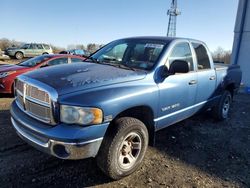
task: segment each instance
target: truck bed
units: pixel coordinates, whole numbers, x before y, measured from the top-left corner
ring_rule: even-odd
[[[229,70],[234,69],[238,69],[241,67],[239,65],[231,64],[216,63],[214,63],[214,66],[215,70],[226,69],[231,69]]]

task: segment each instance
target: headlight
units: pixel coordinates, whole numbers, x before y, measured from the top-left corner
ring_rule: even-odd
[[[60,118],[61,122],[68,124],[76,124],[85,125],[98,124],[102,123],[103,119],[103,115],[102,110],[101,110],[97,108],[92,108],[78,107],[65,105],[61,105],[60,108]]]
[[[8,71],[10,72],[6,72],[0,73],[0,78],[3,78],[8,76],[16,72],[17,71]]]

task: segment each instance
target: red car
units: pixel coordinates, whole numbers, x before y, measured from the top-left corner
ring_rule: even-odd
[[[3,93],[13,94],[13,86],[15,78],[21,74],[34,70],[44,67],[55,65],[70,63],[81,62],[87,59],[79,56],[67,54],[54,54],[52,55],[44,55],[35,57],[22,62],[16,65],[0,65],[0,94]]]

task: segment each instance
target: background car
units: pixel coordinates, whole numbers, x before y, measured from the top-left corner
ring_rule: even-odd
[[[86,51],[88,50],[77,49],[73,49],[71,50],[61,51],[60,54],[69,54],[83,56],[90,56],[90,52]]]
[[[15,47],[9,48],[6,49],[6,54],[17,59],[22,59],[24,57],[33,57],[46,54],[53,54],[53,51],[50,45],[38,43],[32,43],[28,44],[29,43],[25,44],[22,47],[18,48]]]
[[[15,78],[19,75],[30,71],[44,67],[57,65],[69,63],[82,62],[86,59],[85,58],[68,54],[54,54],[52,55],[44,55],[35,57],[22,62],[16,65],[1,65],[0,68],[0,94],[3,93],[13,94],[13,86]]]

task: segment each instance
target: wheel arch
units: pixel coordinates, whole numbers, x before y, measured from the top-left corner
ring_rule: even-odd
[[[234,90],[236,89],[235,84],[236,83],[229,83],[225,88],[225,90],[229,91],[231,93],[232,99],[234,96]]]
[[[143,122],[146,127],[148,131],[149,137],[149,145],[153,146],[155,141],[155,131],[154,114],[152,108],[148,106],[142,105],[141,106],[137,106],[129,108],[125,110],[124,110],[118,114],[116,116],[111,122],[109,127],[108,128],[107,132],[111,131],[116,124],[115,123],[116,120],[122,117],[130,117],[135,118]]]

